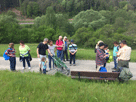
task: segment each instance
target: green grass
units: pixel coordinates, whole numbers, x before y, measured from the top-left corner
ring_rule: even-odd
[[[0,71],[0,98],[1,102],[135,102],[136,100],[136,96],[135,98],[136,93],[136,89],[135,84],[136,86],[136,81],[129,81],[128,83],[108,82],[107,83],[98,81],[81,80],[81,81],[76,80],[72,79],[69,77],[63,76],[58,73],[57,74],[53,76],[47,75],[42,75],[38,73],[32,73],[30,72],[26,73],[14,72],[4,71]]]
[[[78,48],[78,51],[76,55],[76,59],[91,60],[95,60],[95,55],[97,54],[94,53],[94,49],[90,49],[88,48],[86,49]],[[32,44],[26,44],[30,47],[31,51],[31,54],[34,59],[35,57],[36,59],[37,55],[36,51],[38,43],[34,43]],[[8,48],[8,44],[0,44],[0,56],[3,56],[4,51]],[[133,50],[131,54],[131,62],[135,62],[136,60],[136,50]],[[19,44],[15,44],[15,48],[17,53],[16,54],[18,58],[19,56]]]

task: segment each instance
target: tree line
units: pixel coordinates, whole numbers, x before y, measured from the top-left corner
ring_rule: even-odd
[[[56,14],[57,13],[64,13],[68,15],[70,17],[72,17],[79,13],[79,12],[84,11],[91,9],[96,10],[94,11],[107,10],[112,11],[116,9],[116,10],[118,9],[135,10],[136,8],[136,1],[134,0],[20,0],[20,10],[21,10],[23,15],[28,15],[26,16],[31,17],[33,18],[37,16],[45,15],[46,13],[46,11],[47,7],[52,6]]]
[[[78,46],[85,47],[89,47],[94,48],[97,41],[102,40],[107,44],[109,45],[109,48],[112,48],[114,40],[115,41],[120,41],[124,39],[129,43],[127,44],[133,48],[136,48],[136,29],[135,31],[136,25],[136,13],[132,10],[128,10],[124,8],[111,11],[107,10],[103,10],[97,11],[92,9],[84,11],[79,12],[78,14],[73,17],[73,19],[72,23],[69,23],[68,19],[68,15],[64,13],[56,13],[53,8],[52,6],[51,6],[46,9],[46,14],[41,16],[36,17],[34,20],[34,25],[26,25],[22,26],[18,24],[18,22],[14,13],[10,11],[7,12],[7,14],[1,14],[0,17],[0,43],[7,43],[12,42],[17,43],[21,40],[23,40],[27,43],[38,43],[44,39],[46,37],[50,39],[51,40],[55,41],[57,40],[59,35],[66,36],[70,39],[74,39]]]

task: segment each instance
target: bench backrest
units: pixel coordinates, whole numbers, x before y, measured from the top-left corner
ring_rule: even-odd
[[[119,76],[119,72],[95,72],[81,71],[71,71],[71,76],[78,76],[91,77],[97,77],[110,78],[117,78]]]

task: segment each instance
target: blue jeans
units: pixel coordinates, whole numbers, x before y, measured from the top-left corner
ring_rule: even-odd
[[[70,63],[71,65],[73,59],[73,64],[75,64],[75,55],[77,54],[72,55],[70,52]]]
[[[43,69],[43,74],[46,74],[46,69]]]
[[[51,70],[51,59],[53,62],[53,69],[54,67],[54,62],[53,58],[49,55],[48,54],[49,63],[49,67]]]
[[[113,56],[114,62],[114,68],[118,69],[117,68],[117,60],[116,62],[117,57],[115,56]]]
[[[16,64],[16,57],[10,57],[9,62],[10,60],[10,67],[11,71],[15,71],[16,69],[15,70]]]
[[[57,50],[57,57],[61,59],[62,61],[63,59],[63,51],[61,50]]]
[[[27,61],[28,67],[32,67],[30,65],[29,57],[22,57],[23,65],[24,68],[25,66],[25,59]]]

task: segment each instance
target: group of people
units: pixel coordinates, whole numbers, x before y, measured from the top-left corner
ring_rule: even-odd
[[[48,52],[49,66],[49,70],[51,70],[51,62],[53,62],[53,69],[54,67],[54,62],[53,58],[55,55],[56,50],[57,52],[57,57],[61,59],[61,61],[69,61],[71,67],[72,63],[72,59],[73,60],[73,64],[75,67],[75,58],[77,51],[77,46],[78,45],[74,44],[74,40],[71,40],[71,44],[65,35],[65,37],[63,39],[62,36],[59,36],[59,38],[56,42],[55,45],[52,40],[48,40],[46,37],[37,47],[37,56],[39,59],[39,66],[40,72],[42,72],[46,74],[47,70],[46,71],[47,66],[47,62],[46,57],[47,59],[46,53],[46,49]],[[129,68],[129,64],[131,52],[131,47],[127,46],[127,42],[124,40],[122,40],[119,44],[116,40],[113,44],[114,44],[113,53],[114,66],[113,70],[118,71],[119,71],[119,68],[124,67]],[[106,63],[111,55],[107,44],[103,44],[105,43],[102,41],[98,41],[95,48],[96,58],[96,70],[98,73],[101,67],[106,67]],[[25,66],[25,61],[27,62],[29,70],[30,68],[31,70],[30,57],[30,51],[31,51],[29,47],[22,41],[20,41],[19,51],[20,55],[20,61],[23,62],[23,69],[25,69],[26,65]],[[9,56],[10,65],[10,69],[13,71],[15,71],[16,63],[16,54],[15,56],[16,51],[14,47],[14,43],[9,43],[9,47],[6,51],[5,53],[8,57]],[[66,50],[69,50],[70,58],[70,62],[68,59],[68,51]],[[66,60],[65,58],[66,55]]]
[[[75,62],[75,58],[77,50],[77,46],[78,45],[74,44],[74,40],[71,40],[71,45],[70,43],[66,36],[65,36],[63,40],[61,35],[60,37],[59,35],[59,39],[56,41],[56,45],[55,43],[54,45],[52,40],[48,40],[48,38],[46,38],[42,41],[44,42],[39,43],[39,45],[37,47],[37,56],[39,59],[39,68],[41,73],[42,71],[45,75],[47,71],[46,68],[47,70],[47,62],[46,57],[47,59],[46,53],[46,49],[48,52],[49,66],[49,70],[51,70],[51,62],[53,62],[53,69],[54,67],[54,62],[53,58],[55,55],[56,49],[57,51],[57,58],[58,56],[61,60],[61,61],[69,61],[68,58],[68,54],[67,50],[69,50],[70,56],[70,65],[72,65],[72,61],[73,59],[73,63],[74,67],[76,65]],[[20,61],[23,62],[23,68],[24,70],[26,66],[25,65],[25,61],[27,62],[29,70],[30,68],[31,70],[30,57],[30,51],[31,51],[29,47],[25,44],[24,43],[23,41],[20,41],[19,51],[20,55]],[[17,70],[15,69],[16,65],[16,54],[15,56],[16,51],[14,47],[14,43],[9,43],[9,47],[6,51],[5,54],[11,58],[9,58],[10,64],[10,69],[13,71]],[[65,56],[66,56],[66,60],[65,60]]]
[[[119,44],[117,41],[113,42],[114,45],[113,52],[114,68],[112,68],[113,70],[118,72],[120,68],[125,67],[125,68],[129,68],[129,64],[131,52],[131,47],[127,46],[127,42],[124,40],[122,40]],[[102,41],[98,41],[98,43],[97,43],[95,48],[96,56],[96,70],[98,73],[101,67],[106,67],[106,63],[109,59],[109,56],[111,56],[110,52],[108,48],[108,45],[104,44],[104,42]]]

